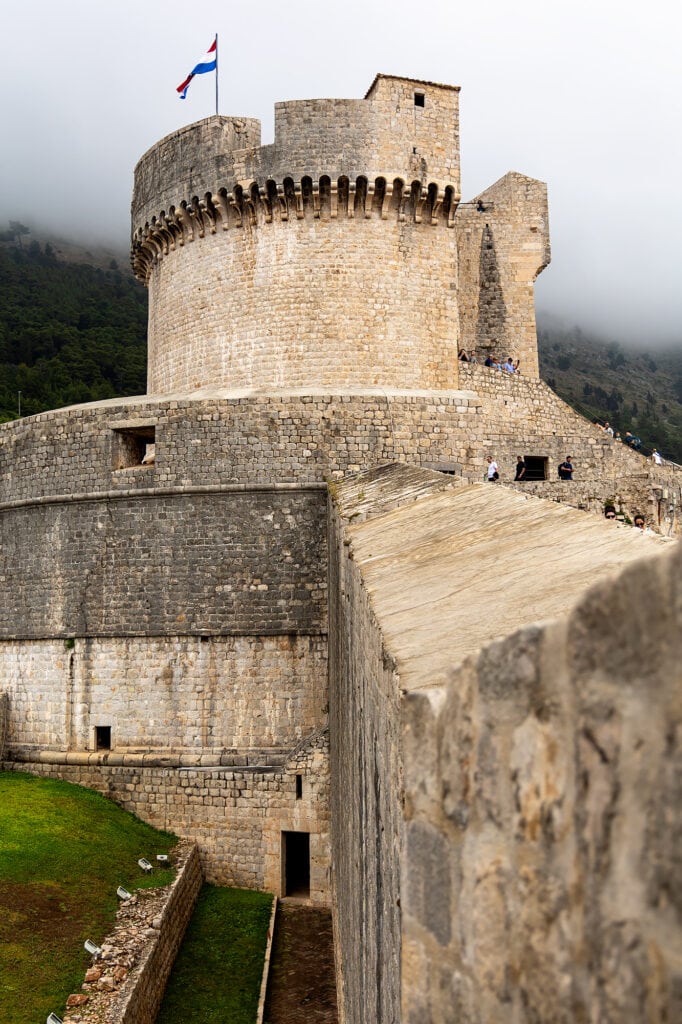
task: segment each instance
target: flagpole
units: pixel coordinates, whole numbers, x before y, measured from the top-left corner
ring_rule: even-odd
[[[216,117],[218,114],[218,76],[219,72],[218,53],[218,34],[217,32],[215,37],[216,47],[216,72],[215,87],[215,91]]]

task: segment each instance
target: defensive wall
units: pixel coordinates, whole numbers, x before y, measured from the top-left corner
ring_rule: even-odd
[[[679,636],[680,597],[670,569],[635,566],[614,584],[615,573],[663,541],[586,514],[613,500],[626,516],[643,511],[655,530],[679,533],[680,477],[677,467],[655,467],[577,416],[538,377],[532,283],[550,258],[545,184],[512,171],[469,203],[460,203],[458,88],[379,75],[363,100],[311,100],[277,105],[274,143],[261,147],[257,120],[211,117],[162,139],[143,156],[134,174],[132,263],[150,292],[149,395],[59,410],[0,426],[0,685],[5,766],[92,786],[152,823],[195,840],[209,881],[289,892],[289,864],[305,853],[309,898],[333,904],[344,1024],[450,1021],[456,1011],[464,1024],[601,1019],[673,1020],[682,988],[672,963],[680,952],[671,839],[680,830],[670,797],[678,739],[669,677]],[[512,487],[479,485],[491,454],[510,483],[518,453],[532,459],[541,479]],[[521,359],[520,376],[458,362],[459,347]],[[556,466],[571,453],[576,480],[557,482]],[[586,591],[594,580],[610,578],[596,611]],[[638,587],[646,606],[642,635],[631,613]]]
[[[451,485],[422,470],[385,467],[342,484],[335,493],[330,548],[330,626],[331,770],[342,785],[332,790],[333,898],[344,1021],[486,1024],[610,1021],[646,1022],[677,1019],[682,1009],[680,873],[677,850],[682,828],[676,790],[681,769],[679,671],[682,605],[679,547],[595,517],[499,487]]]

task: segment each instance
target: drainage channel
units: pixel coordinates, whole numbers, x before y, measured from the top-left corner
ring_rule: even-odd
[[[263,1024],[338,1024],[331,912],[325,909],[302,905],[296,901],[284,898],[278,906]]]

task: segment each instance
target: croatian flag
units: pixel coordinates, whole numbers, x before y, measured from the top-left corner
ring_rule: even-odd
[[[181,99],[185,99],[190,84],[195,75],[206,73],[217,70],[217,35],[209,48],[204,58],[198,63],[195,66],[183,83],[177,87],[177,91]]]

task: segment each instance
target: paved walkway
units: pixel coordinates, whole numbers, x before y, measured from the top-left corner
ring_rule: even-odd
[[[334,966],[331,911],[298,905],[284,901],[278,908],[264,1020],[266,1024],[338,1024]]]

